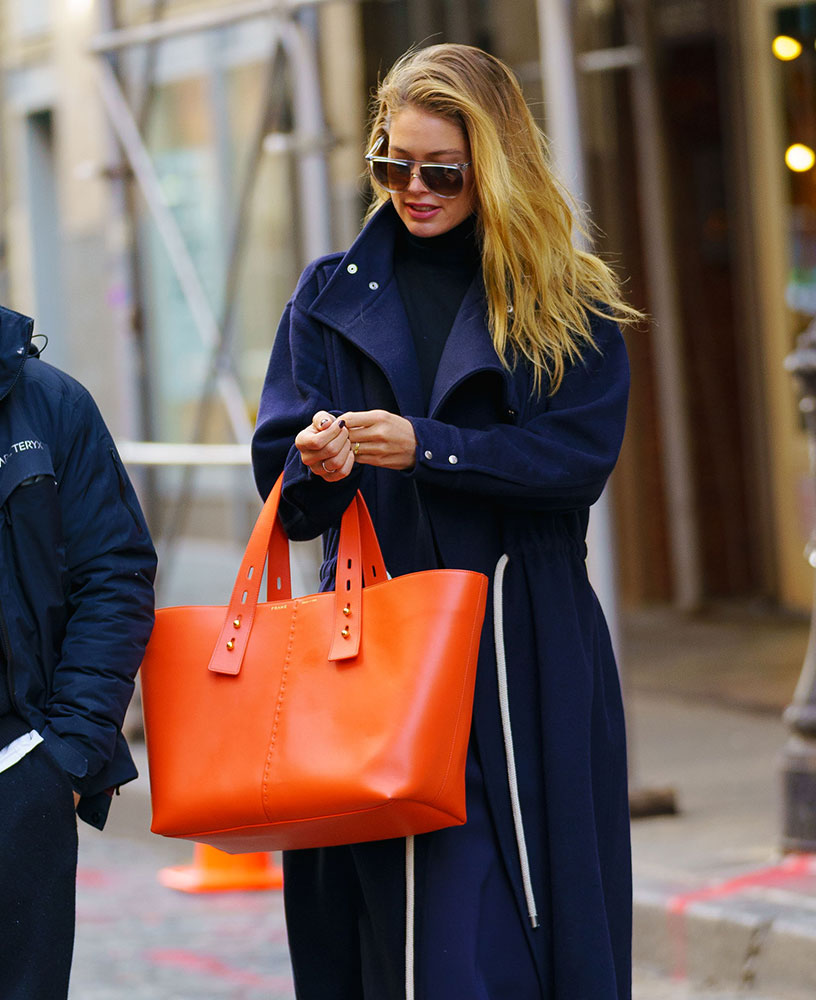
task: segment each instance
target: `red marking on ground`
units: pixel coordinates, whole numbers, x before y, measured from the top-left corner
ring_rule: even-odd
[[[671,897],[667,903],[669,933],[674,954],[674,979],[687,979],[687,937],[684,917],[689,905],[701,901],[726,898],[751,888],[783,885],[792,880],[816,872],[816,855],[798,854],[789,856],[782,863],[761,869],[717,883]]]
[[[83,888],[107,888],[113,883],[108,874],[100,870],[92,869],[79,868],[77,872],[77,886]]]
[[[188,972],[217,977],[237,985],[279,988],[292,984],[290,979],[282,977],[263,976],[232,967],[214,957],[182,949],[152,949],[144,956],[151,962],[158,965],[166,965],[183,969]]]

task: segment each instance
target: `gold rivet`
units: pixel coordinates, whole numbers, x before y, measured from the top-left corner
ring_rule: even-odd
[[[347,604],[343,609],[343,614],[347,617],[351,615],[351,612],[350,605]]]
[[[231,651],[234,649],[235,643],[234,644],[234,639],[230,639],[226,644],[226,648]]]
[[[239,616],[233,622],[234,628],[239,629],[241,625],[241,621]]]
[[[350,638],[350,631],[348,628],[344,628],[341,632],[342,637],[346,639]]]

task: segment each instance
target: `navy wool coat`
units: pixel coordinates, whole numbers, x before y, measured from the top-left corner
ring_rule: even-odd
[[[539,966],[558,1000],[622,1000],[630,995],[631,879],[624,726],[619,683],[608,631],[585,570],[587,509],[599,497],[616,460],[623,435],[628,391],[628,364],[620,331],[610,320],[592,320],[597,349],[586,348],[583,360],[569,368],[556,394],[534,393],[528,367],[503,368],[488,333],[483,285],[478,276],[464,298],[446,343],[426,415],[415,348],[393,272],[394,234],[401,223],[389,202],[375,215],[347,253],[320,258],[306,269],[280,323],[263,392],[252,452],[256,479],[264,497],[285,468],[281,516],[291,539],[325,536],[321,587],[332,588],[340,516],[356,489],[361,489],[372,514],[389,572],[395,575],[441,566],[481,571],[492,581],[477,671],[474,724],[488,798],[506,864]],[[415,467],[406,473],[359,465],[340,483],[325,483],[304,467],[292,440],[319,409],[339,412],[383,408],[410,419],[418,439]],[[497,684],[493,600],[501,600],[514,750],[530,867],[540,926],[534,930],[529,922],[511,810]],[[503,554],[509,556],[500,595],[493,594],[494,571]]]

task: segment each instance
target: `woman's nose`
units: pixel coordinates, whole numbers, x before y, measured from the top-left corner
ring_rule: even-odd
[[[420,192],[420,191],[425,192],[429,190],[422,180],[418,168],[411,173],[407,190],[411,191]]]

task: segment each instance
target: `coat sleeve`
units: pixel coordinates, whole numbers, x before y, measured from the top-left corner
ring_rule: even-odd
[[[597,501],[617,459],[625,425],[629,380],[628,362],[622,336],[616,325],[603,320],[594,331],[598,349],[588,348],[583,359],[568,369],[556,394],[535,404],[521,425],[496,424],[477,429],[462,428],[427,418],[411,418],[417,440],[416,464],[412,473],[418,482],[480,496],[525,509],[558,510],[583,508]]]
[[[261,397],[257,422],[252,444],[252,463],[257,486],[262,497],[266,497],[280,474],[285,472],[280,514],[286,533],[293,541],[315,538],[339,520],[358,489],[362,469],[356,466],[345,480],[329,483],[312,473],[302,462],[293,442],[298,432],[310,424],[315,413],[322,409],[339,416],[337,402],[332,396],[324,332],[306,313],[305,308],[316,292],[316,266],[312,265],[304,274],[292,299],[286,307],[277,331]]]
[[[112,757],[153,622],[156,557],[139,504],[99,411],[88,393],[82,390],[61,434],[67,443],[55,461],[69,584],[68,621],[46,711],[46,725],[42,735],[57,760],[73,778],[76,789],[83,791],[83,779],[97,774]]]

